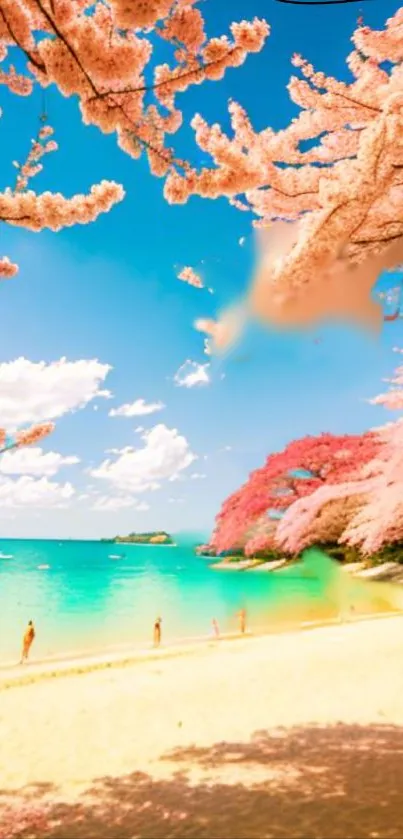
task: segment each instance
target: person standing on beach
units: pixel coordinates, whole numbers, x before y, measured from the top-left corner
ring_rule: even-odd
[[[239,626],[241,634],[245,634],[246,628],[246,611],[243,607],[238,614],[239,620]]]
[[[29,621],[28,626],[25,632],[23,639],[23,643],[22,654],[20,664],[22,664],[28,660],[30,649],[34,640],[35,636],[35,629],[32,621]]]
[[[218,623],[216,619],[214,617],[212,621],[213,633],[216,639],[218,639],[220,635],[220,632]]]
[[[154,627],[154,646],[156,647],[160,646],[161,640],[161,625],[162,621],[161,617],[159,617],[155,620]]]

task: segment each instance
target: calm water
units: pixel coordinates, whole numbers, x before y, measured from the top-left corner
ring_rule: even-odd
[[[97,542],[0,540],[0,663],[12,661],[19,655],[22,634],[29,619],[35,622],[37,633],[33,654],[34,658],[105,648],[128,643],[140,646],[150,643],[154,619],[160,614],[163,619],[163,640],[167,642],[186,637],[205,636],[211,633],[211,618],[217,618],[222,632],[232,632],[237,626],[235,614],[243,606],[247,611],[250,629],[265,628],[276,622],[307,619],[335,614],[337,608],[331,585],[329,591],[329,570],[323,569],[323,556],[311,559],[306,567],[296,566],[278,574],[213,570],[206,559],[195,556],[193,546],[201,541],[178,536],[177,547],[166,547],[104,544]]]

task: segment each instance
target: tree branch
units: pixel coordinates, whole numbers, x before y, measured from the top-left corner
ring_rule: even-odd
[[[42,0],[35,0],[35,1],[41,12],[55,33],[63,43],[70,54],[73,57],[82,73],[91,87],[96,95],[98,92],[91,78],[85,69],[75,51],[63,34],[51,16],[46,10],[43,5]]]
[[[97,98],[102,99],[112,95],[133,94],[137,93],[150,92],[175,82],[189,77],[199,73],[203,74],[208,68],[217,65],[230,55],[232,55],[236,48],[232,48],[222,58],[199,65],[196,69],[188,70],[170,79],[152,84],[144,85],[137,88],[127,88],[119,90],[111,90],[100,93],[100,91],[96,96],[90,97],[88,101],[91,101]]]
[[[45,66],[35,59],[32,54],[22,47],[14,33],[10,24],[2,8],[0,8],[0,13],[5,25],[8,32],[9,32],[10,36],[13,41],[21,50],[25,55],[30,62],[42,72],[46,70]]]

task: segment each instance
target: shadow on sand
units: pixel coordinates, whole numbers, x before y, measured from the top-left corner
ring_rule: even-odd
[[[161,765],[167,769],[169,780],[154,779],[143,773],[97,779],[86,795],[74,804],[58,801],[59,794],[50,784],[22,790],[12,796],[0,792],[0,836],[6,836],[6,819],[14,820],[14,828],[9,835],[45,839],[187,839],[287,839],[307,837],[314,839],[401,839],[403,827],[403,729],[386,726],[361,727],[341,725],[327,728],[314,727],[272,732],[257,732],[249,743],[219,743],[209,748],[179,748],[161,757]],[[21,823],[17,811],[32,806],[39,810],[29,827],[28,815]],[[18,833],[14,832],[19,821],[21,826]]]

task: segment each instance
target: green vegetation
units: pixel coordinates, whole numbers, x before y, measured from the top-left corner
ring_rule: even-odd
[[[111,543],[126,543],[145,544],[166,545],[170,545],[174,544],[172,537],[166,531],[150,531],[152,532],[137,533],[133,532],[125,536],[120,536],[118,535],[109,539],[101,539],[102,542]]]
[[[370,556],[365,556],[355,547],[351,547],[334,543],[324,543],[315,546],[337,562],[349,564],[355,562],[359,563],[364,561],[369,566],[373,566],[389,562],[394,562],[403,564],[403,542],[397,542],[384,547],[376,553]],[[263,562],[269,562],[287,558],[291,561],[297,561],[300,557],[296,555],[292,556],[283,551],[273,550],[266,550],[247,558],[259,560]],[[203,551],[198,551],[201,555],[215,557],[225,560],[227,562],[239,562],[246,558],[243,550],[239,549],[218,554],[209,550],[207,545]]]

